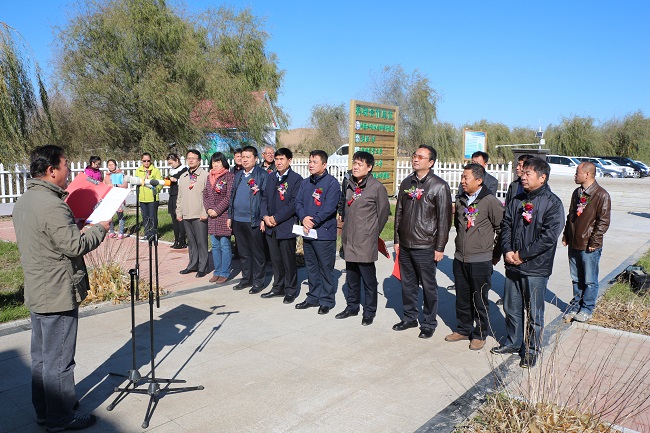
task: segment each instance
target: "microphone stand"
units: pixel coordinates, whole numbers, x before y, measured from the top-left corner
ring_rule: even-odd
[[[158,254],[158,234],[156,229],[148,239],[149,247],[149,320],[150,354],[151,371],[149,377],[142,378],[136,369],[135,352],[135,331],[134,296],[132,290],[132,334],[133,370],[129,370],[129,376],[111,373],[109,374],[130,379],[129,383],[123,388],[115,387],[113,392],[121,392],[107,408],[110,412],[128,393],[145,394],[150,396],[148,405],[141,428],[147,428],[162,394],[178,393],[204,389],[203,385],[188,387],[172,388],[168,385],[161,389],[160,384],[181,383],[187,383],[181,379],[173,379],[157,378],[155,374],[154,316],[153,312],[154,304],[154,265],[155,267],[155,294],[156,306],[160,309]],[[132,282],[139,270],[138,239],[136,242],[136,271],[130,270]],[[136,388],[141,382],[148,383],[147,389]],[[136,203],[139,208],[139,186],[136,186],[137,196]],[[151,182],[152,187],[159,183]],[[136,210],[136,223],[137,221],[138,210]],[[139,224],[138,226],[138,237],[139,239]]]

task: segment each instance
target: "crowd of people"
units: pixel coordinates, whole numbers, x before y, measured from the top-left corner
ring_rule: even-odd
[[[567,248],[574,296],[564,314],[565,320],[587,321],[591,318],[598,291],[598,265],[611,213],[610,195],[595,181],[596,167],[588,161],[578,165],[574,179],[578,186],[573,193],[566,218],[562,202],[547,185],[551,170],[545,160],[527,154],[518,157],[517,178],[508,188],[505,205],[497,199],[494,178],[486,173],[487,154],[478,151],[464,170],[455,203],[448,183],[434,173],[436,150],[423,144],[411,156],[413,172],[401,182],[397,196],[394,225],[394,244],[402,288],[403,317],[392,329],[399,332],[420,326],[419,338],[431,338],[436,330],[438,306],[437,264],[443,259],[452,223],[456,232],[453,268],[456,296],[457,329],[444,339],[449,342],[469,341],[469,350],[481,350],[490,331],[488,320],[488,294],[494,265],[503,257],[505,264],[504,306],[506,339],[490,351],[495,354],[519,353],[521,368],[535,367],[539,355],[544,321],[544,297],[560,235]],[[215,268],[210,281],[221,285],[230,279],[233,252],[241,263],[241,278],[233,288],[255,294],[263,292],[267,249],[273,269],[273,285],[261,298],[283,297],[283,303],[292,305],[299,293],[296,259],[296,237],[302,236],[308,288],[304,301],[295,304],[296,309],[318,308],[318,314],[328,314],[335,305],[336,287],[334,273],[338,221],[342,223],[342,245],[346,270],[346,306],[334,318],[344,319],[362,314],[362,326],[371,325],[377,312],[378,286],[375,264],[378,258],[379,236],[391,213],[386,188],[371,175],[376,161],[371,153],[361,151],[354,153],[352,169],[342,187],[327,169],[327,153],[318,149],[309,153],[309,177],[303,178],[291,168],[293,154],[288,148],[265,148],[259,165],[257,148],[249,146],[236,151],[232,168],[223,153],[212,154],[208,171],[201,167],[201,152],[189,149],[184,167],[176,154],[169,154],[171,194],[167,208],[174,219],[174,248],[188,247],[189,263],[180,273],[204,277],[208,269],[208,234]],[[30,310],[32,325],[32,391],[38,423],[47,425],[49,431],[86,428],[95,422],[95,416],[78,413],[73,377],[79,303],[85,298],[89,283],[83,255],[99,246],[105,236],[121,238],[124,234],[124,209],[117,212],[118,234],[114,232],[114,222],[105,221],[80,231],[64,198],[69,168],[62,148],[46,145],[32,152],[28,188],[15,205],[13,219],[25,277],[25,304]],[[138,188],[146,239],[156,235],[159,193],[161,184]],[[86,173],[94,179],[123,189],[128,186],[114,159],[107,162],[108,173],[102,176],[99,157],[91,157]],[[163,180],[149,153],[143,153],[136,177]],[[231,235],[235,237],[236,252],[231,250]],[[423,292],[421,307],[419,295],[420,286]],[[37,210],[48,207],[47,215]]]

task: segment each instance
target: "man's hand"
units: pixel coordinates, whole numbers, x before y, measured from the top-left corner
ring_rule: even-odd
[[[110,221],[102,221],[98,223],[98,224],[104,227],[106,231],[108,231],[110,227]]]
[[[567,244],[566,239],[564,234],[562,237],[562,242],[563,246],[565,246],[566,248]]]
[[[399,252],[399,244],[394,244],[394,248],[395,254],[398,254]]]
[[[177,221],[179,221],[179,222],[183,221],[183,218],[181,217],[177,217]]]
[[[444,257],[444,252],[435,251],[434,256],[434,261],[436,262],[440,262]]]
[[[230,229],[232,229],[231,222],[232,224],[232,220],[231,219],[227,219],[226,224],[227,224],[227,228]]]
[[[515,253],[512,251],[505,253],[505,257],[504,259],[506,263],[510,264],[514,264],[513,258],[514,258]]]
[[[260,230],[261,232],[265,232],[265,223],[266,222],[262,221],[260,223]]]
[[[214,217],[213,218],[217,216],[216,210],[215,212],[213,209],[209,209],[208,208],[207,213],[210,217]]]
[[[209,218],[206,216],[200,216],[200,220],[203,221],[205,221]]]
[[[303,225],[307,231],[305,233],[314,228],[315,224],[313,222],[313,218],[310,216],[306,216],[303,220]]]
[[[523,260],[520,258],[519,251],[518,251],[514,253],[514,258],[513,256],[514,263],[515,265],[519,265],[523,263]]]

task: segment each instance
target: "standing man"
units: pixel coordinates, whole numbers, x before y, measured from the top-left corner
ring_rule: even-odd
[[[309,163],[310,177],[302,181],[296,202],[296,212],[300,221],[302,221],[304,234],[303,241],[305,264],[307,269],[309,289],[305,301],[295,305],[295,309],[306,309],[312,307],[319,307],[318,314],[327,314],[335,304],[335,295],[337,288],[334,284],[333,273],[336,255],[336,240],[337,236],[336,217],[337,206],[340,198],[340,188],[337,180],[326,170],[328,157],[326,152],[322,150],[314,150],[310,152]],[[307,236],[310,230],[315,230],[317,235],[316,239]]]
[[[263,169],[256,165],[257,149],[252,146],[247,146],[242,149],[242,170],[236,172],[228,210],[227,227],[232,230],[236,239],[241,266],[242,276],[240,282],[232,289],[239,290],[250,287],[249,294],[255,294],[260,292],[264,289],[265,262],[263,242],[263,234],[259,228],[262,221],[261,206],[262,195],[261,191],[265,190],[268,174]]]
[[[276,171],[276,166],[274,162],[275,154],[275,149],[271,146],[265,146],[265,147],[262,153],[262,160],[259,165],[263,169],[269,173]]]
[[[498,179],[491,175],[486,171],[483,186],[490,190],[490,193],[496,197],[499,187],[499,183]],[[485,152],[481,151],[477,151],[472,154],[471,159],[472,163],[481,165],[487,171],[487,164],[489,159],[489,155]],[[458,188],[458,196],[463,195],[463,187],[461,182]]]
[[[523,369],[535,366],[539,355],[544,324],[545,295],[548,279],[551,274],[558,239],[564,226],[564,211],[562,202],[550,189],[547,183],[551,169],[545,161],[539,158],[531,158],[524,163],[521,179],[524,193],[517,195],[507,206],[501,228],[502,246],[505,261],[506,275],[504,305],[507,338],[504,344],[491,350],[495,354],[519,353],[522,357],[520,365]],[[524,339],[524,329],[526,325],[526,339]],[[529,316],[524,323],[526,312]]]
[[[338,320],[358,315],[361,301],[361,285],[363,280],[364,297],[362,325],[367,326],[373,323],[377,308],[378,288],[375,264],[378,258],[378,238],[388,219],[390,210],[386,188],[372,176],[372,170],[374,166],[374,156],[368,152],[360,151],[353,155],[352,177],[346,185],[345,196],[345,222],[342,235],[342,245],[346,262],[346,282],[348,286],[348,292],[346,298],[347,305],[345,310],[335,316]]]
[[[529,154],[523,154],[518,157],[518,162],[515,168],[517,178],[509,185],[506,195],[505,200],[505,206],[507,206],[514,197],[524,192],[523,187],[521,183],[521,178],[523,171],[523,164],[529,159],[534,157]]]
[[[404,313],[403,320],[393,326],[393,330],[401,331],[418,326],[418,299],[419,285],[423,287],[424,301],[423,309],[424,319],[420,324],[421,331],[418,338],[431,338],[437,325],[438,288],[435,275],[438,262],[444,257],[444,249],[448,240],[452,214],[451,203],[451,194],[449,186],[444,180],[434,174],[433,169],[437,154],[434,148],[428,145],[421,145],[412,156],[412,166],[415,171],[403,180],[399,189],[396,207],[394,237],[395,252],[399,255]]]
[[[457,331],[445,337],[445,341],[452,342],[470,340],[469,350],[481,350],[489,333],[488,310],[488,293],[491,287],[491,278],[493,267],[500,259],[499,233],[504,211],[502,203],[482,184],[486,173],[482,165],[473,163],[465,166],[461,181],[464,193],[456,198],[454,225],[457,233],[455,242],[456,248],[453,264],[453,270],[456,289],[456,301]]]
[[[65,190],[69,174],[68,161],[62,148],[50,144],[36,149],[31,153],[30,172],[32,179],[27,180],[27,190],[17,201],[12,214],[24,277],[25,306],[29,308],[32,327],[31,345],[32,401],[36,412],[38,424],[46,424],[48,431],[79,430],[89,427],[97,421],[94,415],[74,412],[78,406],[74,379],[75,357],[78,323],[78,308],[89,290],[89,280],[83,256],[99,246],[107,233],[109,222],[105,221],[80,232],[71,210],[64,200],[67,195]]]
[[[189,149],[186,158],[188,171],[182,174],[178,181],[178,190],[176,214],[177,220],[183,223],[188,242],[189,262],[186,268],[180,271],[180,274],[187,274],[191,272],[196,272],[196,277],[201,278],[206,275],[208,267],[208,247],[207,243],[208,233],[208,216],[203,203],[203,195],[209,173],[201,167],[201,153],[195,149]]]
[[[236,148],[233,152],[233,157],[234,163],[230,170],[233,174],[235,174],[243,168],[242,165],[242,149],[240,148]]]
[[[568,246],[569,264],[574,296],[564,317],[567,322],[573,320],[584,322],[591,319],[598,292],[599,261],[602,252],[603,238],[609,227],[611,210],[611,201],[608,192],[595,181],[596,167],[592,162],[583,162],[577,167],[574,182],[580,186],[573,192],[562,240],[564,246]]]
[[[297,219],[295,201],[303,178],[290,167],[293,155],[290,149],[280,147],[275,153],[275,166],[278,171],[269,173],[265,189],[262,193],[262,210],[263,220],[260,227],[265,234],[270,253],[274,273],[273,285],[270,291],[261,295],[262,298],[270,298],[278,296],[284,296],[283,303],[288,304],[293,303],[297,295],[296,234],[293,233],[293,225],[297,223]]]

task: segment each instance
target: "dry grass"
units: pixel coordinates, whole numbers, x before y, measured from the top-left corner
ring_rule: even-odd
[[[590,323],[601,326],[646,335],[650,335],[650,291],[640,295],[632,291],[629,285],[624,282],[618,282],[610,288],[597,305]]]
[[[608,424],[600,422],[597,418],[549,403],[532,403],[516,399],[503,394],[488,396],[488,401],[479,411],[475,418],[468,423],[455,430],[459,433],[499,433],[506,432],[539,433],[561,432],[572,433],[605,433],[614,431]]]

